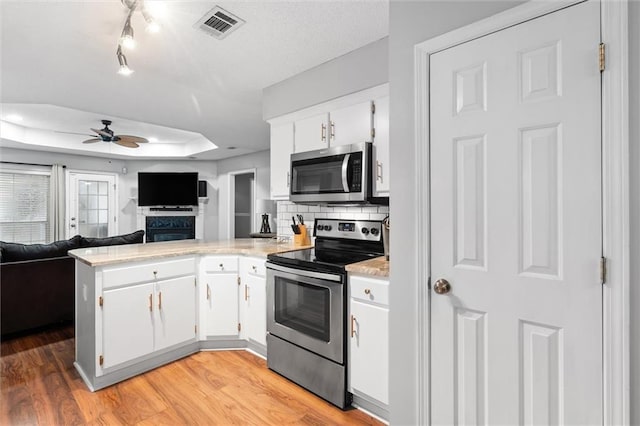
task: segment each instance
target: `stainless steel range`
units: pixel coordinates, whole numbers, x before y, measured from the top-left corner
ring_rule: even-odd
[[[384,255],[380,221],[369,221],[330,219],[316,219],[314,228],[315,248],[268,255],[267,267],[267,361],[268,367],[341,408],[351,405],[351,396],[347,391],[347,319],[347,277],[345,265]]]

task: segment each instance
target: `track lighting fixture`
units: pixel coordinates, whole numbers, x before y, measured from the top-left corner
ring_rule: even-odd
[[[134,72],[129,68],[126,57],[122,51],[122,47],[129,49],[133,49],[136,44],[134,37],[134,32],[131,21],[132,16],[136,9],[140,11],[147,24],[146,30],[151,33],[156,33],[160,30],[160,26],[154,20],[145,7],[144,0],[121,0],[122,4],[129,10],[118,44],[117,51],[117,57],[119,64],[119,68],[118,73],[122,75],[129,75]]]

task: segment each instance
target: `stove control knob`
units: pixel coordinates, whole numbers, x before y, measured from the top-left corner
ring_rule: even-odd
[[[370,233],[374,236],[378,235],[379,231],[378,228],[371,228]]]
[[[324,230],[326,231],[330,231],[332,230],[332,226],[330,225],[325,225]]]
[[[319,224],[318,226],[317,224],[317,229],[318,231],[322,231],[324,228],[325,227],[321,224]]]
[[[365,227],[364,226],[361,230],[362,234],[366,235],[369,234],[369,229]]]

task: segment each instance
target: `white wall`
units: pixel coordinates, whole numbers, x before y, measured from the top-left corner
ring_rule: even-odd
[[[389,66],[390,99],[391,181],[391,193],[404,195],[390,197],[391,224],[393,231],[390,240],[391,265],[390,308],[390,419],[392,424],[403,425],[417,424],[418,395],[417,324],[417,266],[421,259],[415,258],[416,248],[415,228],[411,226],[397,226],[401,224],[411,224],[428,219],[415,216],[416,206],[416,177],[414,125],[414,45],[421,42],[512,7],[517,2],[501,1],[490,2],[480,1],[432,1],[426,2],[390,1]],[[401,256],[393,255],[401,252]]]
[[[631,424],[636,425],[640,424],[640,169],[640,33],[640,1],[634,0],[630,2],[629,18],[630,64],[630,151],[631,195],[631,287],[630,292],[631,304],[631,405]]]
[[[234,238],[229,233],[230,216],[229,199],[230,177],[229,173],[254,169],[256,169],[256,199],[270,199],[270,155],[269,151],[264,151],[217,161],[217,171],[218,177],[216,185],[218,189],[219,212],[218,223],[218,238],[223,239]],[[260,223],[257,218],[261,214],[257,211],[255,220],[257,224],[255,231],[259,231],[259,227]]]
[[[263,94],[263,116],[265,120],[276,117],[314,105],[388,82],[388,39],[384,38],[377,41],[280,82],[264,89]]]

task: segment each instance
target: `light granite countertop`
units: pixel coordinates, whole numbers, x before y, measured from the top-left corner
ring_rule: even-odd
[[[389,277],[389,261],[386,260],[384,256],[356,263],[346,265],[346,270],[351,273],[357,273],[367,275],[377,276],[382,277]]]
[[[292,242],[278,242],[273,239],[254,239],[248,238],[222,241],[208,242],[200,240],[184,240],[124,245],[98,247],[78,249],[69,251],[70,256],[92,267],[129,262],[142,261],[189,255],[203,255],[216,254],[243,255],[265,257],[269,254],[313,247],[309,245],[296,245]]]

